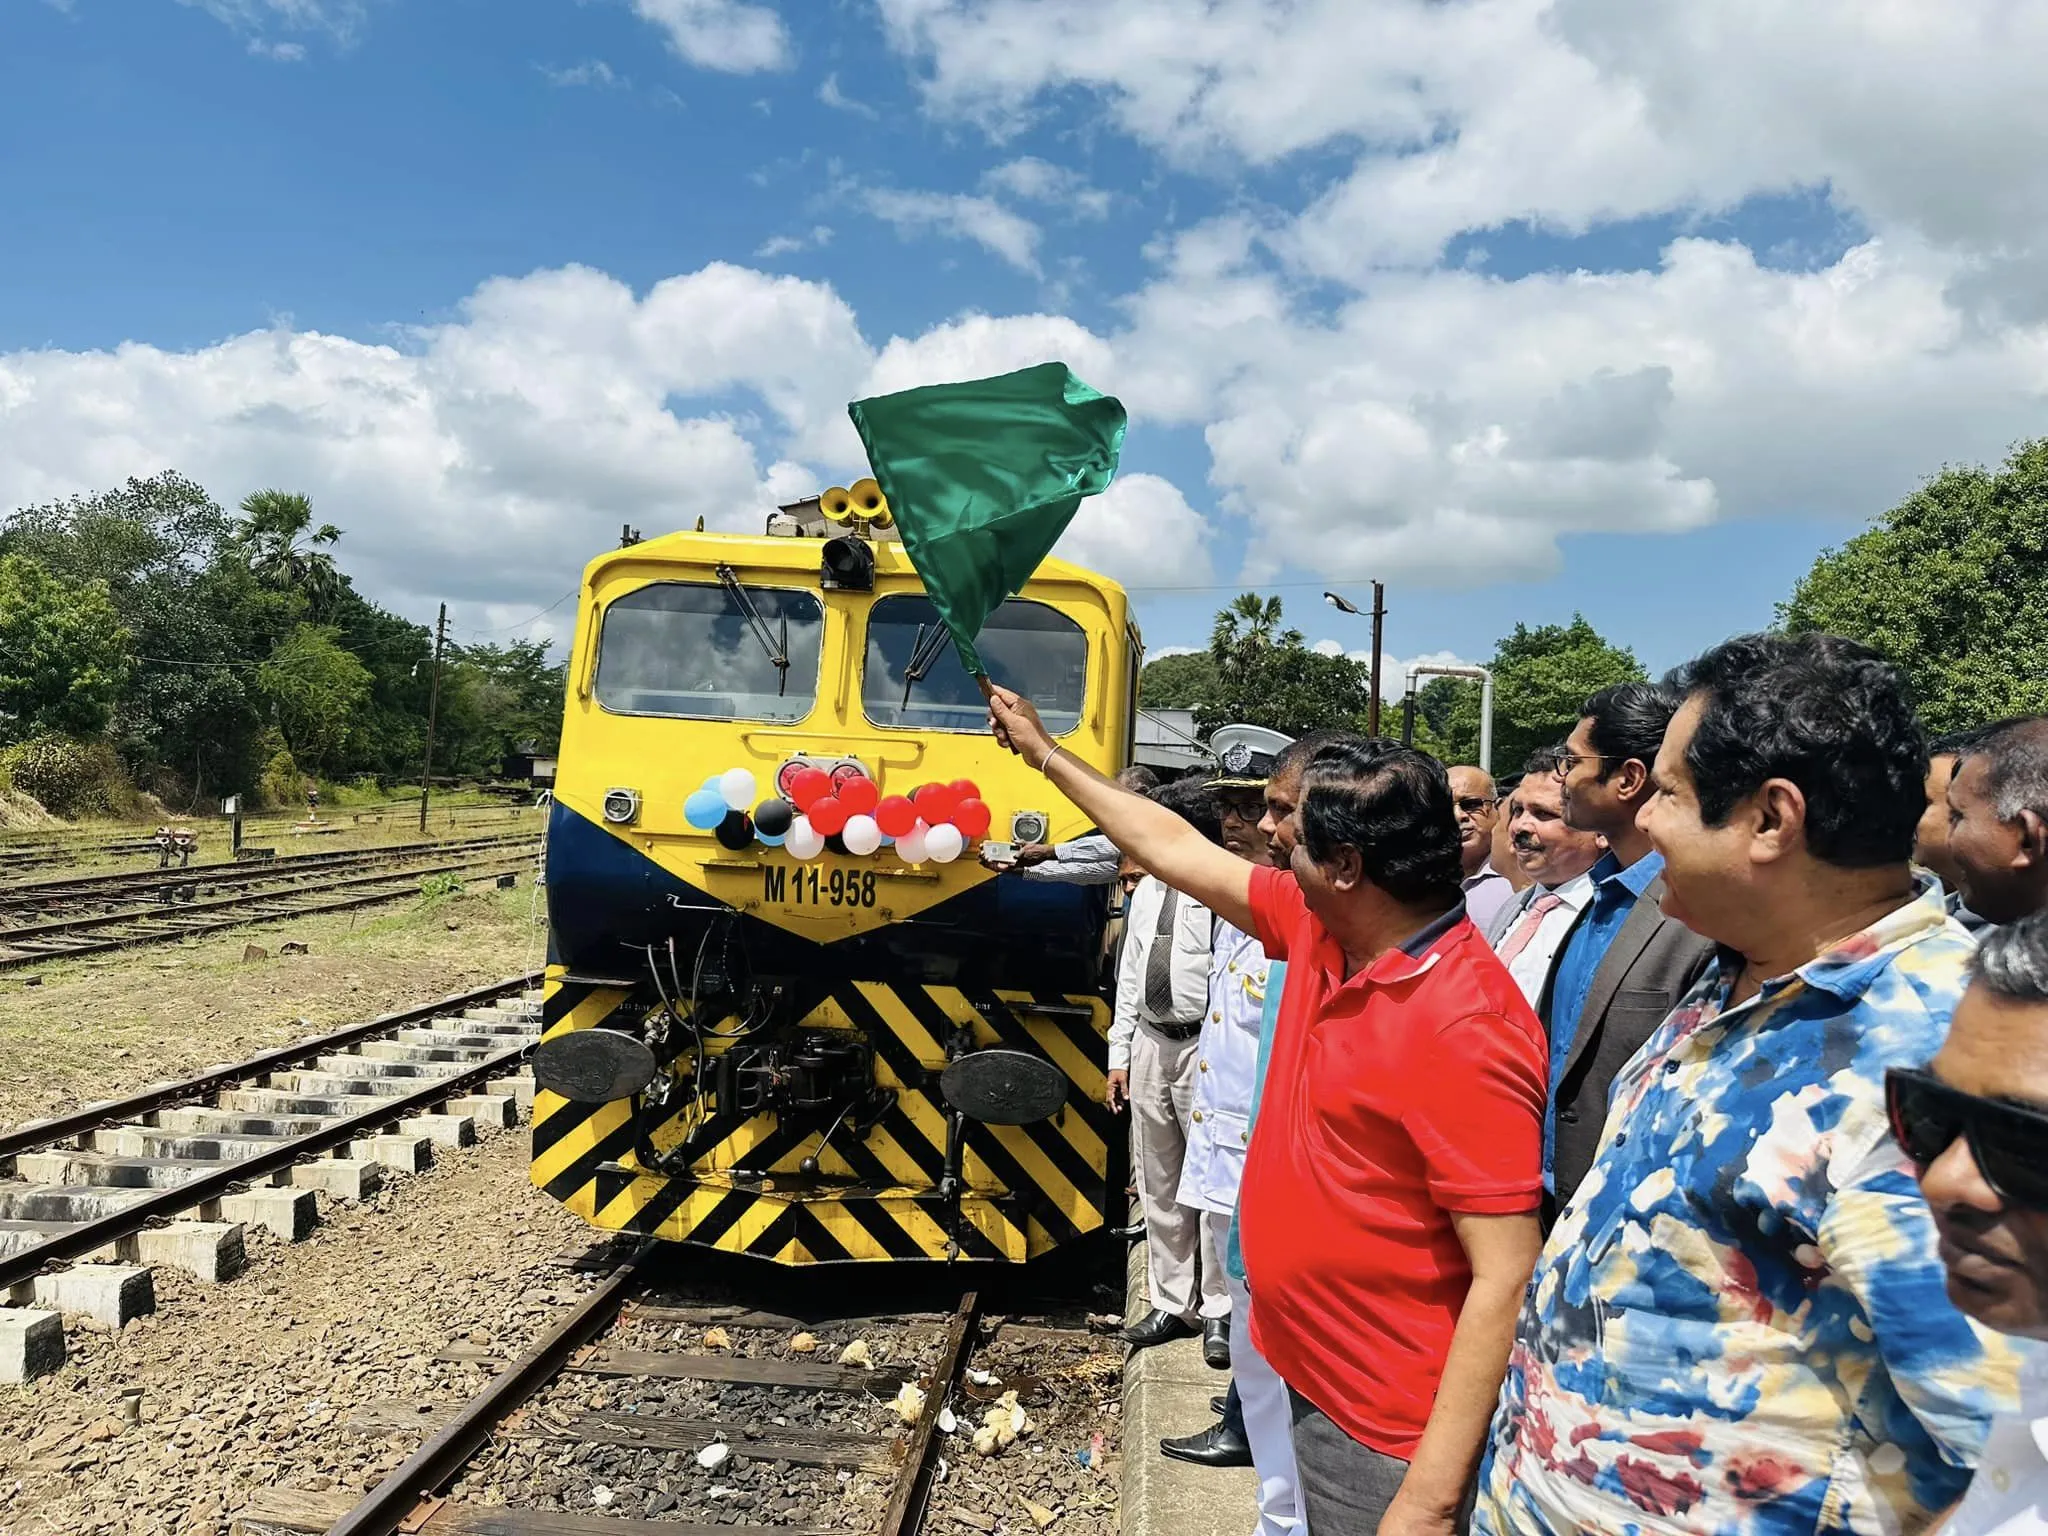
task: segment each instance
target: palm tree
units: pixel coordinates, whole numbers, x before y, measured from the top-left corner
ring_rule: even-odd
[[[1219,668],[1247,671],[1274,648],[1301,645],[1303,638],[1298,630],[1279,630],[1283,615],[1283,600],[1277,595],[1262,598],[1254,592],[1242,593],[1217,614],[1210,640],[1210,653]]]
[[[342,531],[332,523],[314,527],[311,500],[303,494],[266,488],[247,495],[239,505],[243,516],[234,529],[236,541],[247,552],[250,571],[268,586],[303,594],[317,613],[339,590],[342,578],[326,548],[338,540]]]

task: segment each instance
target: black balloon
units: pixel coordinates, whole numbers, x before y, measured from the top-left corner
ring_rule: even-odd
[[[790,803],[777,796],[764,800],[754,811],[753,824],[763,833],[773,838],[786,835],[794,819],[794,813]]]
[[[751,846],[754,836],[754,824],[744,811],[733,810],[728,813],[715,830],[715,835],[720,844],[728,850],[739,851]]]

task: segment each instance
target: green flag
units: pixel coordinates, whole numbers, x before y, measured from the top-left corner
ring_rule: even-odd
[[[986,676],[973,641],[990,614],[1025,584],[1069,524],[1083,497],[1105,491],[1115,474],[1127,423],[1123,406],[1079,381],[1063,363],[1051,362],[993,378],[922,388],[851,403],[849,411],[915,568],[971,676]]]

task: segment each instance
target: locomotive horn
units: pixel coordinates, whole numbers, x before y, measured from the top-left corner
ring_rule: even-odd
[[[855,499],[846,487],[835,486],[823,492],[820,498],[820,510],[827,519],[833,522],[842,523],[849,521],[859,511]]]
[[[892,524],[893,518],[887,498],[874,478],[864,478],[855,482],[848,492],[858,513],[873,526],[885,528]]]

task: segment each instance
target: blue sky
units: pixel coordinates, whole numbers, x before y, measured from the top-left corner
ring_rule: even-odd
[[[1324,582],[1388,581],[1392,654],[1481,657],[1511,624],[1586,616],[1655,667],[1770,616],[1808,563],[1945,461],[1990,458],[2046,420],[2036,253],[2041,199],[1958,191],[2037,110],[2003,35],[1963,5],[1943,48],[1982,46],[1970,127],[1937,81],[1876,106],[1851,88],[1782,89],[1823,41],[1851,78],[1906,74],[1920,40],[1868,25],[1855,5],[1821,3],[1804,35],[1781,38],[1766,8],[1701,9],[1715,27],[1610,22],[1598,5],[1299,0],[1275,16],[1250,0],[1038,0],[326,0],[17,0],[0,11],[0,328],[0,507],[181,467],[228,501],[265,482],[311,490],[365,588],[416,617],[450,597],[460,631],[503,634],[561,593],[620,523],[749,526],[768,502],[859,471],[835,409],[852,395],[1061,355],[1133,408],[1124,488],[1075,533],[1075,550],[1131,583],[1152,646],[1199,644],[1215,607],[1243,584],[1275,585],[1309,636],[1362,646],[1362,626],[1317,601]]]

